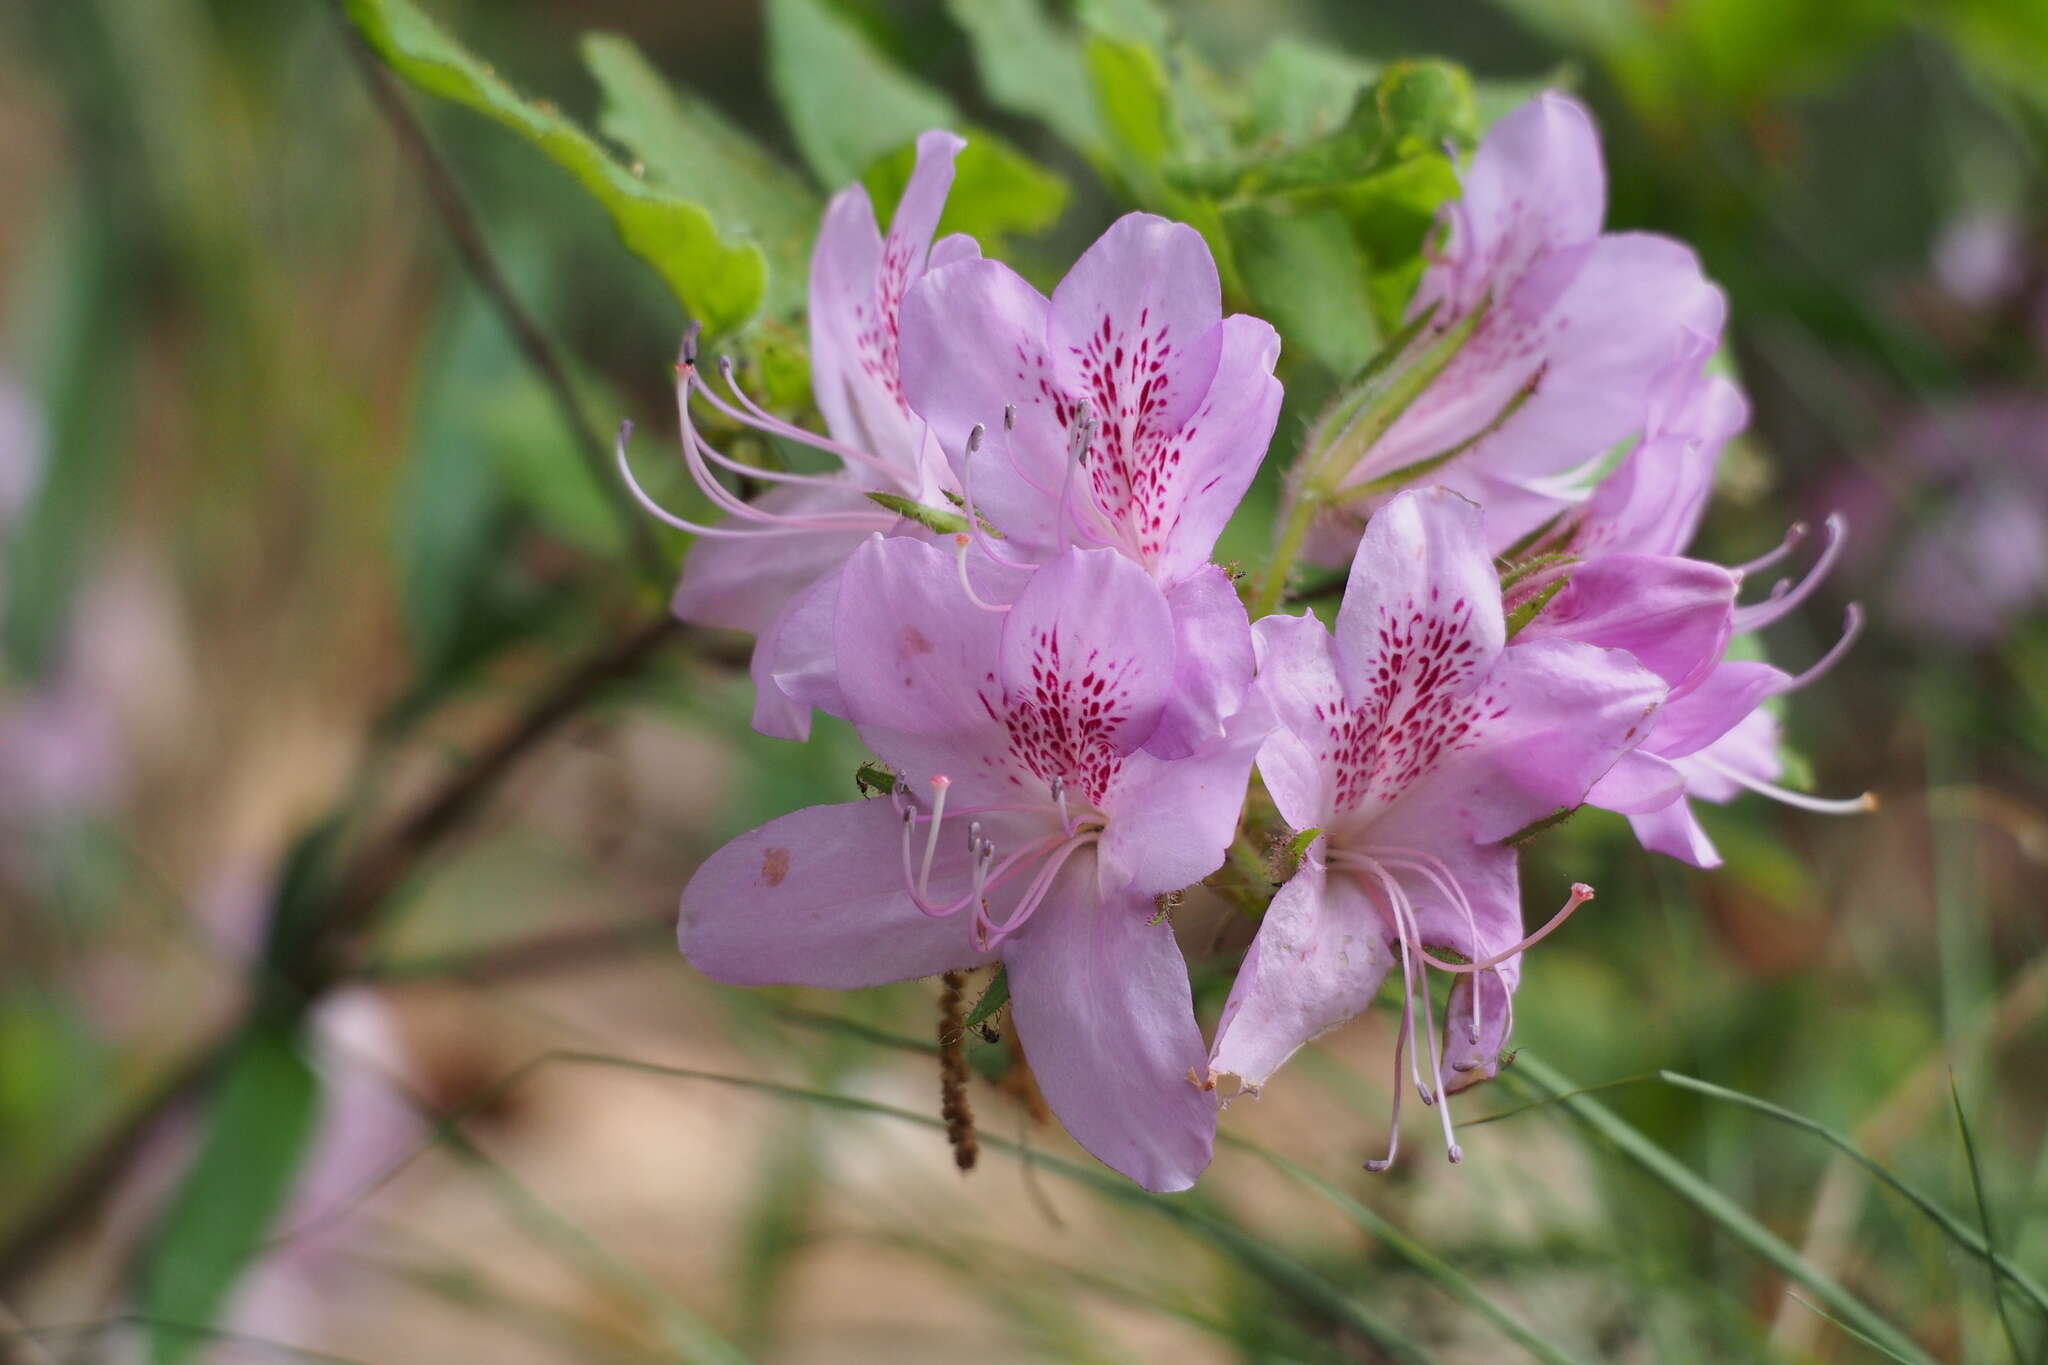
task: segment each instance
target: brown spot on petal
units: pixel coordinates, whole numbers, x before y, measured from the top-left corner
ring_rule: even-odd
[[[763,855],[761,871],[761,880],[767,887],[772,888],[779,886],[787,876],[790,867],[791,853],[789,849],[777,847],[767,849]]]
[[[905,625],[901,631],[900,640],[901,649],[905,656],[931,653],[935,649],[932,643],[915,625]]]

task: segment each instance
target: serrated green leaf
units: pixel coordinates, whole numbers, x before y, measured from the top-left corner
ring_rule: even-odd
[[[151,1358],[155,1365],[169,1365],[192,1357],[240,1274],[256,1254],[290,1190],[294,1174],[313,1131],[319,1104],[318,1082],[297,1050],[294,1027],[283,1022],[252,1029],[230,1061],[211,1106],[199,1152],[159,1225],[142,1272],[141,1299],[144,1316],[152,1322]]]
[[[625,245],[657,271],[686,313],[714,334],[735,329],[759,311],[766,293],[767,267],[762,251],[754,244],[724,235],[704,204],[638,178],[611,158],[590,136],[549,106],[524,99],[488,65],[474,56],[407,0],[345,0],[351,21],[392,70],[419,90],[470,109],[519,134],[568,173],[605,208]]]
[[[652,185],[697,199],[726,230],[758,244],[768,262],[766,310],[778,316],[794,315],[802,310],[806,290],[808,249],[821,211],[819,197],[806,180],[708,101],[685,88],[671,85],[627,39],[613,34],[590,33],[582,39],[582,55],[603,96],[599,130],[637,158]]]
[[[983,87],[997,106],[1038,120],[1091,160],[1100,160],[1107,154],[1103,134],[1095,115],[1093,94],[1078,35],[1056,24],[1038,0],[947,0],[948,15],[968,34]]]

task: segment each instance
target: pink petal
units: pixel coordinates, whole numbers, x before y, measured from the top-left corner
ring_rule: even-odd
[[[1625,650],[1674,689],[1691,684],[1722,659],[1731,632],[1737,580],[1728,570],[1702,561],[1666,556],[1609,553],[1563,570],[1569,582],[1525,628],[1519,640],[1560,639]]]
[[[1141,752],[1124,760],[1108,799],[1112,815],[1099,848],[1104,886],[1126,888],[1140,895],[1158,895],[1188,887],[1221,866],[1238,825],[1253,759],[1270,727],[1247,715],[1233,724],[1232,731],[1191,756],[1169,760]]]
[[[1507,648],[1487,683],[1489,706],[1482,740],[1475,746],[1484,761],[1474,760],[1475,779],[1458,802],[1466,827],[1478,841],[1502,839],[1561,808],[1573,808],[1618,759],[1647,736],[1665,694],[1663,682],[1624,653],[1565,641],[1539,640]]]
[[[1700,869],[1718,867],[1722,861],[1714,845],[1693,814],[1687,801],[1679,800],[1657,810],[1629,815],[1629,822],[1638,840],[1647,851],[1662,853]]]
[[[1446,298],[1459,312],[1477,303],[1490,283],[1519,277],[1538,255],[1587,242],[1599,233],[1605,213],[1606,182],[1598,133],[1587,110],[1574,99],[1548,91],[1503,118],[1485,135],[1465,175],[1445,263],[1432,268],[1421,289],[1422,301]]]
[[[1327,828],[1335,811],[1336,790],[1333,767],[1322,758],[1329,745],[1328,715],[1346,704],[1336,671],[1332,637],[1312,613],[1297,616],[1274,615],[1262,618],[1253,627],[1258,663],[1256,689],[1271,711],[1276,726],[1262,746],[1257,761],[1260,774],[1283,819],[1295,829]]]
[[[905,470],[906,481],[915,479],[924,455],[925,432],[906,402],[900,374],[899,311],[905,292],[925,272],[927,250],[954,176],[954,159],[965,141],[950,133],[936,130],[920,136],[916,164],[886,239],[881,238],[865,190],[857,185],[839,193],[829,205],[813,255],[810,302],[813,383],[820,410],[833,437],[871,452]]]
[[[1782,671],[1761,661],[1731,660],[1721,663],[1683,695],[1672,698],[1658,718],[1655,734],[1648,744],[1651,751],[1665,758],[1678,758],[1709,746],[1754,712],[1769,697],[1787,690],[1793,681]]]
[[[1177,653],[1175,680],[1161,723],[1147,742],[1148,750],[1163,757],[1182,757],[1223,736],[1225,721],[1242,708],[1256,667],[1251,630],[1246,611],[1228,574],[1218,566],[1205,565],[1167,589],[1166,598],[1173,617]]]
[[[1000,677],[1010,703],[1012,732],[1025,749],[1045,760],[1032,766],[1047,778],[1073,765],[1095,768],[1142,746],[1158,725],[1175,678],[1175,630],[1166,598],[1143,570],[1111,549],[1069,551],[1038,570],[1003,619]]]
[[[1644,814],[1662,809],[1685,795],[1686,782],[1683,774],[1669,761],[1638,749],[1623,755],[1586,794],[1585,803],[1603,809],[1631,815]]]
[[[846,714],[876,754],[916,785],[942,774],[959,786],[954,799],[975,804],[1014,800],[1011,789],[1031,776],[1015,755],[1005,726],[1002,686],[998,674],[1005,615],[975,606],[961,589],[955,557],[927,543],[910,537],[874,538],[858,550],[843,570],[834,630],[834,661]]]
[[[863,531],[820,531],[807,536],[737,537],[705,537],[692,543],[671,605],[676,617],[692,624],[761,633],[799,591],[842,562],[863,541]],[[856,487],[828,488],[815,485],[784,485],[773,488],[754,501],[765,512],[783,516],[872,511],[874,506]]]
[[[1426,692],[1468,687],[1489,667],[1505,641],[1505,628],[1498,577],[1485,543],[1481,509],[1463,497],[1438,487],[1402,493],[1375,514],[1361,541],[1351,569],[1336,628],[1338,674],[1353,701],[1395,702],[1396,694],[1412,708]]]
[[[1217,539],[1239,505],[1271,442],[1282,400],[1282,384],[1272,375],[1281,349],[1278,335],[1266,321],[1244,315],[1233,315],[1222,322],[1220,354],[1208,394],[1174,442],[1162,448],[1167,466],[1156,471],[1161,488],[1148,504],[1162,525],[1136,529],[1164,535],[1164,546],[1153,569],[1164,582],[1174,582],[1205,567]]]
[[[1017,1031],[1046,1101],[1078,1142],[1099,1159],[1154,1192],[1189,1188],[1211,1159],[1217,1100],[1189,1081],[1206,1065],[1206,1051],[1193,1012],[1188,975],[1170,923],[1152,923],[1157,909],[1147,896],[1098,896],[1084,856],[1067,865],[1039,913],[1004,949]]]
[[[1045,338],[1049,305],[1043,296],[1007,266],[992,261],[970,260],[928,273],[907,295],[901,313],[903,383],[912,408],[926,420],[958,476],[970,428],[980,423],[988,435],[970,476],[977,507],[1012,540],[1031,546],[1051,546],[1058,541],[1057,507],[1067,470],[1065,425],[1072,411],[1067,396],[1055,384]],[[1006,435],[1002,429],[1005,406],[1017,406],[1016,430]]]
[[[838,688],[835,646],[835,626],[841,573],[837,568],[819,577],[794,597],[757,640],[750,664],[750,676],[757,692],[752,724],[758,732],[777,738],[808,740],[813,708],[842,717],[848,708]]]
[[[901,822],[890,801],[878,799],[802,809],[736,839],[709,857],[683,892],[677,939],[684,955],[703,973],[728,984],[862,987],[977,965],[991,959],[972,950],[964,918],[932,919],[916,908],[905,890],[901,851]],[[933,878],[935,885],[966,885],[969,864],[964,840],[940,840]]]
[[[1395,959],[1382,916],[1351,876],[1325,870],[1319,844],[1272,900],[1222,1013],[1209,1063],[1216,1073],[1238,1075],[1248,1087],[1260,1087],[1301,1046],[1369,1008]]]

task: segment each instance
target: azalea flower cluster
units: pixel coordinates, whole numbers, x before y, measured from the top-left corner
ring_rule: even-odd
[[[1324,417],[1292,472],[1279,547],[1248,607],[1212,550],[1263,460],[1281,408],[1280,339],[1265,321],[1224,313],[1217,269],[1199,232],[1145,213],[1120,218],[1046,296],[960,235],[934,240],[961,140],[929,132],[886,236],[859,186],[831,201],[814,255],[809,310],[820,436],[778,419],[690,349],[679,366],[684,464],[719,516],[708,525],[647,506],[697,536],[674,603],[684,620],[754,632],[757,728],[802,739],[816,710],[846,719],[894,776],[890,795],[798,810],[732,842],[706,861],[682,894],[679,944],[699,970],[728,983],[858,987],[1001,962],[1017,1034],[1046,1100],[1083,1147],[1149,1189],[1187,1188],[1210,1160],[1222,1077],[1254,1092],[1302,1044],[1364,1010],[1400,971],[1394,1126],[1380,1168],[1394,1160],[1402,1091],[1436,1106],[1455,1161],[1447,1093],[1497,1071],[1525,950],[1592,894],[1583,886],[1533,935],[1522,930],[1516,836],[1587,802],[1626,814],[1647,846],[1705,866],[1716,858],[1689,805],[1749,789],[1834,808],[1780,788],[1776,723],[1762,706],[1838,658],[1792,676],[1731,647],[1802,603],[1841,540],[1832,524],[1814,569],[1753,605],[1737,605],[1746,572],[1685,557],[1721,448],[1746,420],[1736,387],[1710,372],[1725,306],[1688,249],[1660,237],[1603,233],[1604,177],[1591,119],[1572,101],[1548,94],[1502,121],[1476,150],[1396,348]],[[1254,773],[1292,833],[1290,867],[1264,915],[1211,1041],[1203,1040],[1169,898],[1219,869],[1241,826]],[[833,456],[829,475],[762,469],[713,448],[698,412]],[[1274,613],[1296,557],[1351,565],[1333,631],[1315,615]],[[720,483],[721,470],[770,486],[749,502]],[[1453,978],[1439,1027],[1426,970]]]

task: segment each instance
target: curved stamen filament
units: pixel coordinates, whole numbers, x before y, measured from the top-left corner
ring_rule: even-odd
[[[800,524],[809,529],[886,529],[892,519],[874,514],[858,512],[813,514],[800,517],[786,517],[768,512],[728,491],[717,479],[705,461],[708,457],[748,477],[769,473],[735,461],[711,448],[694,426],[689,413],[686,387],[679,386],[678,399],[682,453],[690,476],[711,503],[734,518],[768,524]],[[830,487],[836,480],[823,480]],[[816,476],[787,476],[811,478]]]
[[[971,583],[968,568],[968,553],[974,542],[970,534],[963,532],[955,535],[956,553],[955,557],[959,582],[964,594],[973,606],[985,611],[1006,615],[1012,608],[1008,605],[992,603],[980,597]]]
[[[978,548],[995,563],[1012,569],[1027,569],[1031,567],[1026,562],[1009,557],[996,548],[993,537],[985,530],[974,500],[971,471],[985,438],[985,427],[978,422],[970,430],[960,464],[960,474],[962,504],[967,523],[967,534]],[[1005,408],[1005,424],[1014,423],[1015,407],[1013,403]]]
[[[915,492],[906,481],[906,472],[876,454],[802,428],[769,413],[743,392],[736,382],[730,357],[721,357],[719,363],[721,376],[741,406],[737,407],[720,397],[692,363],[684,375],[686,386],[710,407],[734,422],[835,456],[850,468],[857,465],[871,469],[900,490]]]
[[[1810,529],[1807,523],[1800,521],[1791,524],[1778,546],[1757,558],[1739,565],[1731,566],[1729,571],[1741,577],[1760,571],[1781,561],[1806,539]]]
[[[1405,848],[1375,849],[1372,855],[1390,867],[1405,867],[1426,877],[1441,895],[1462,913],[1466,924],[1471,955],[1477,958],[1479,938],[1475,913],[1457,880],[1443,861],[1427,851]],[[1476,1047],[1481,1039],[1481,1017],[1478,996],[1475,990],[1472,1003],[1469,1036],[1470,1043]],[[1453,1063],[1453,1070],[1471,1070],[1477,1063]]]
[[[1807,599],[1831,570],[1843,551],[1846,535],[1846,524],[1840,514],[1831,514],[1823,521],[1823,549],[1804,577],[1795,585],[1789,580],[1783,580],[1773,588],[1766,601],[1737,609],[1734,614],[1735,633],[1745,633],[1766,627],[1781,619]]]
[[[1704,752],[1688,755],[1686,760],[1753,792],[1797,808],[1823,814],[1844,815],[1863,813],[1877,809],[1879,803],[1874,793],[1866,792],[1854,798],[1840,799],[1822,798],[1791,790],[1743,771]]]
[[[1045,859],[1007,920],[997,926],[990,917],[985,900],[975,909],[974,932],[978,947],[984,951],[994,948],[1031,919],[1045,899],[1059,873],[1074,853],[1099,841],[1100,831],[1091,830],[1059,843]]]
[[[699,537],[723,539],[743,539],[767,537],[809,535],[821,528],[808,520],[799,520],[758,513],[748,518],[762,524],[743,527],[705,525],[682,517],[668,510],[652,498],[635,478],[626,453],[626,446],[632,431],[632,422],[623,422],[615,442],[615,455],[618,468],[631,496],[645,512],[667,525]],[[889,522],[877,519],[871,524],[864,521],[857,527],[850,525],[832,529],[887,529]]]
[[[1834,645],[1816,662],[1790,680],[1787,690],[1802,688],[1830,671],[1849,650],[1861,633],[1864,621],[1861,605],[1852,603],[1845,610],[1843,633]]]

